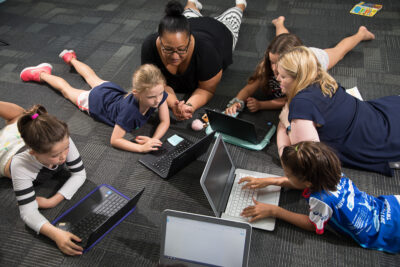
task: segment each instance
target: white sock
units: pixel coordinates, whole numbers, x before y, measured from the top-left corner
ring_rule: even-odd
[[[236,0],[236,5],[241,4],[242,4],[246,7],[245,8],[247,7],[247,3],[246,0]]]
[[[197,0],[189,0],[187,1],[191,2],[195,4],[197,9],[200,10],[202,9],[202,4]]]

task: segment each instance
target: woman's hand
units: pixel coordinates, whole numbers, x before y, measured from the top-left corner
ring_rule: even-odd
[[[282,110],[279,116],[280,122],[283,122],[281,123],[285,126],[285,130],[290,124],[289,120],[288,122],[288,118],[289,108],[287,102],[282,109]]]
[[[193,107],[189,105],[188,105],[183,101],[176,100],[176,101],[173,107],[172,106],[172,111],[177,120],[186,120],[192,118],[194,111]]]
[[[142,148],[142,153],[146,153],[150,151],[154,151],[160,149],[158,148],[162,146],[162,142],[158,139],[141,136],[138,136],[137,139],[139,138],[140,141],[137,141],[138,143],[141,142]],[[147,140],[143,142],[143,139],[140,139],[143,138]]]
[[[274,185],[274,178],[257,178],[249,176],[248,176],[240,179],[238,183],[239,184],[246,182],[247,183],[242,186],[242,189],[250,188],[251,189],[261,188],[265,187],[269,185]]]
[[[241,104],[238,102],[233,103],[230,107],[226,108],[225,113],[225,114],[229,115],[233,115],[237,113],[237,110],[241,108]]]
[[[247,109],[248,108],[250,112],[255,112],[259,110],[260,108],[260,102],[256,99],[252,97],[248,97],[246,101],[247,105]]]
[[[76,255],[81,255],[83,250],[83,248],[72,241],[81,242],[81,239],[75,235],[69,232],[56,228],[56,232],[54,234],[54,240],[56,243],[59,249],[65,254],[73,256]]]
[[[253,222],[260,219],[270,217],[275,217],[275,211],[277,207],[277,206],[269,204],[259,202],[253,198],[254,206],[250,206],[243,209],[241,216],[249,218],[250,217],[251,217],[249,221],[249,222]]]

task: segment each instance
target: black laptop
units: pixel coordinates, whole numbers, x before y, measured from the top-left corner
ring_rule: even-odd
[[[97,187],[76,204],[52,222],[52,224],[59,228],[72,233],[83,240],[77,244],[84,248],[84,253],[89,250],[107,234],[126,218],[129,214],[133,212],[144,190],[144,188],[131,199],[121,193],[111,186],[106,184],[104,184]]]
[[[175,146],[168,141],[164,142],[161,148],[157,151],[149,153],[143,156],[139,161],[141,163],[164,179],[170,177],[179,171],[207,151],[213,139],[215,132],[212,132],[201,139],[194,143],[192,141],[179,137],[183,139],[183,140]]]
[[[222,112],[205,108],[210,125],[213,131],[220,132],[249,142],[255,144],[259,144],[265,136],[266,132],[267,134],[273,125],[270,123],[266,123],[265,126],[263,124],[263,128],[258,128],[252,123],[248,121],[222,113]]]

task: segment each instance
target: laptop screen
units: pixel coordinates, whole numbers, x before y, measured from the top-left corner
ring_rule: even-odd
[[[165,228],[164,249],[161,256],[163,257],[187,264],[190,266],[202,265],[211,266],[246,266],[249,246],[249,236],[251,232],[246,224],[233,226],[227,224],[224,219],[213,218],[214,222],[190,218],[177,217],[172,214],[166,216]],[[196,215],[192,216],[203,217],[208,216]]]
[[[231,159],[229,155],[226,150],[224,143],[219,136],[208,159],[207,164],[203,172],[201,179],[201,184],[216,216],[220,217],[225,208],[224,204],[226,204],[227,199],[223,197],[229,196],[230,190],[229,192],[226,190],[232,188],[228,185],[231,185],[234,178],[232,174],[235,172],[235,168]]]

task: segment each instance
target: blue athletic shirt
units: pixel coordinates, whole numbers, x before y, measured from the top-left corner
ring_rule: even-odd
[[[149,108],[145,115],[141,114],[139,110],[139,102],[135,98],[133,94],[127,94],[127,92],[119,86],[111,82],[106,82],[92,89],[89,95],[89,112],[92,117],[97,120],[105,123],[113,127],[116,124],[123,128],[126,132],[130,132],[135,129],[139,128],[146,123],[149,118],[157,108]],[[163,97],[158,107],[166,100],[168,94],[164,91]]]
[[[361,191],[354,185],[350,179],[342,177],[337,187],[337,191],[326,191],[310,193],[308,189],[303,192],[303,196],[307,199],[310,207],[309,219],[315,225],[317,234],[323,234],[326,222],[337,231],[349,235],[363,247],[373,249],[394,253],[400,252],[400,195],[391,195],[375,197],[369,195]]]
[[[340,159],[344,165],[351,166],[382,173],[386,175],[393,175],[388,163],[392,161],[400,161],[400,96],[390,96],[368,101],[362,101],[347,93],[343,87],[339,86],[336,92],[331,98],[323,95],[319,84],[313,84],[298,93],[292,100],[289,106],[289,122],[295,119],[301,119],[313,121],[321,126],[316,128],[317,129],[320,141],[325,143],[336,150]]]

